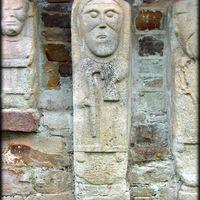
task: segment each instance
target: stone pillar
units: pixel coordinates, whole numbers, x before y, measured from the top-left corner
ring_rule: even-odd
[[[130,56],[131,34],[131,13],[129,4],[123,0],[77,0],[73,2],[72,19],[72,48],[73,70],[74,119],[74,157],[75,177],[76,199],[92,199],[130,199],[129,189],[126,180],[127,165],[128,159],[127,153],[128,149],[129,122],[130,86]]]
[[[2,0],[2,19],[1,23],[2,27],[2,80],[3,90],[2,94],[3,104],[3,130],[31,132],[36,130],[37,124],[39,117],[36,107],[37,107],[38,86],[39,82],[38,69],[38,59],[36,49],[37,44],[36,41],[36,34],[35,30],[36,26],[36,6],[27,0]]]
[[[173,149],[176,165],[177,173],[181,181],[181,187],[179,191],[178,200],[193,199],[198,199],[198,153],[198,82],[198,64],[199,60],[198,53],[198,0],[184,0],[175,3],[173,6],[173,14],[174,18],[173,22],[174,32],[172,40],[173,48],[174,77],[174,84],[173,131],[174,138],[173,139]]]

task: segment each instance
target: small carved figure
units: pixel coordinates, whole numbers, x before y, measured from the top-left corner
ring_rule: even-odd
[[[27,17],[29,6],[29,2],[25,0],[5,0],[3,1],[2,2],[2,10],[3,12],[1,24],[2,24],[2,31],[3,35],[14,36],[18,35],[22,31],[24,24],[25,20]]]

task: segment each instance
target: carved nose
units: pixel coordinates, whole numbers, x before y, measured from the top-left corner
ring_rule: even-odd
[[[9,14],[10,17],[13,17],[14,15],[12,11],[10,11]]]
[[[101,23],[99,26],[99,28],[106,28],[106,23]]]
[[[104,16],[101,16],[101,25],[100,23],[99,28],[106,28],[106,26],[107,26],[105,21]]]

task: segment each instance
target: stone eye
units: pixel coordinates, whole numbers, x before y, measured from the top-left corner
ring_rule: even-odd
[[[107,17],[112,18],[114,16],[114,12],[112,11],[108,11],[106,14]]]
[[[92,11],[91,13],[90,11],[90,15],[92,18],[96,18],[98,16],[98,12],[94,11]]]

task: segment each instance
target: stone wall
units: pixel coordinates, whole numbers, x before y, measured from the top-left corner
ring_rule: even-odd
[[[197,87],[198,63],[197,40],[197,0],[172,1],[164,0],[128,0],[132,13],[131,93],[130,126],[128,154],[128,161],[126,179],[128,185],[131,200],[196,200],[198,187],[197,169],[197,149],[198,145],[197,130],[197,109],[198,99]],[[2,39],[5,50],[2,61],[2,126],[2,199],[9,200],[31,200],[66,199],[73,200],[79,191],[76,184],[75,190],[73,128],[73,92],[71,40],[71,22],[72,0],[29,0],[29,12],[22,31],[19,35],[10,37],[5,34]],[[109,191],[119,191],[124,188],[112,188],[110,183],[106,184],[99,189],[97,185],[87,187],[81,192],[94,195],[98,189],[98,195],[105,195],[100,199],[128,199],[124,196],[108,198]],[[10,41],[25,33],[22,37],[30,42],[19,40],[22,47],[17,47],[15,55]],[[29,48],[28,55],[23,54],[26,42]],[[99,199],[94,196],[85,196],[84,199]],[[80,162],[84,160],[80,157]]]

